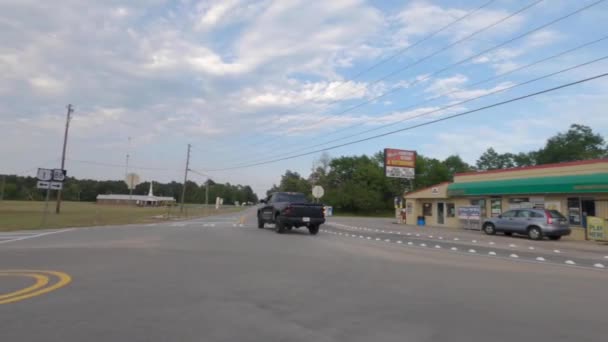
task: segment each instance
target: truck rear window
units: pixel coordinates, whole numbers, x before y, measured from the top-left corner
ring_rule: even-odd
[[[287,194],[281,193],[276,195],[276,197],[275,201],[278,202],[302,203],[307,203],[308,201],[305,195],[300,193]]]

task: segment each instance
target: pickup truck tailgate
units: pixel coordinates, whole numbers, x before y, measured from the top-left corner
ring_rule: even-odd
[[[291,210],[288,216],[293,217],[304,217],[319,218],[323,218],[323,206],[319,204],[298,203],[290,204]]]

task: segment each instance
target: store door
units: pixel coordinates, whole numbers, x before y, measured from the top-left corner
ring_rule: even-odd
[[[437,203],[437,223],[440,224],[444,224],[445,210],[445,203]]]
[[[582,223],[583,227],[587,228],[587,217],[590,216],[596,216],[595,200],[591,199],[582,199],[581,201],[582,215]]]

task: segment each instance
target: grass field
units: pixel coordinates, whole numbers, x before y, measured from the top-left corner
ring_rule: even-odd
[[[200,205],[187,205],[183,214],[180,214],[179,207],[168,208],[164,207],[155,208],[147,207],[99,205],[89,202],[63,202],[60,216],[55,214],[55,202],[50,202],[46,222],[43,226],[44,202],[32,201],[0,201],[0,231],[6,231],[26,229],[39,229],[122,224],[159,222],[169,219],[192,218],[224,213],[240,211],[247,207],[239,207],[227,206],[217,210],[213,208],[206,209]]]

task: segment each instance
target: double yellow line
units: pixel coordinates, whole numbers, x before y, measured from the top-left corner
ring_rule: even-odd
[[[0,270],[0,277],[20,277],[31,278],[35,280],[34,284],[28,287],[5,294],[0,294],[0,304],[7,304],[16,302],[51,292],[67,285],[71,282],[71,277],[67,274],[62,272],[54,271],[24,270]]]

